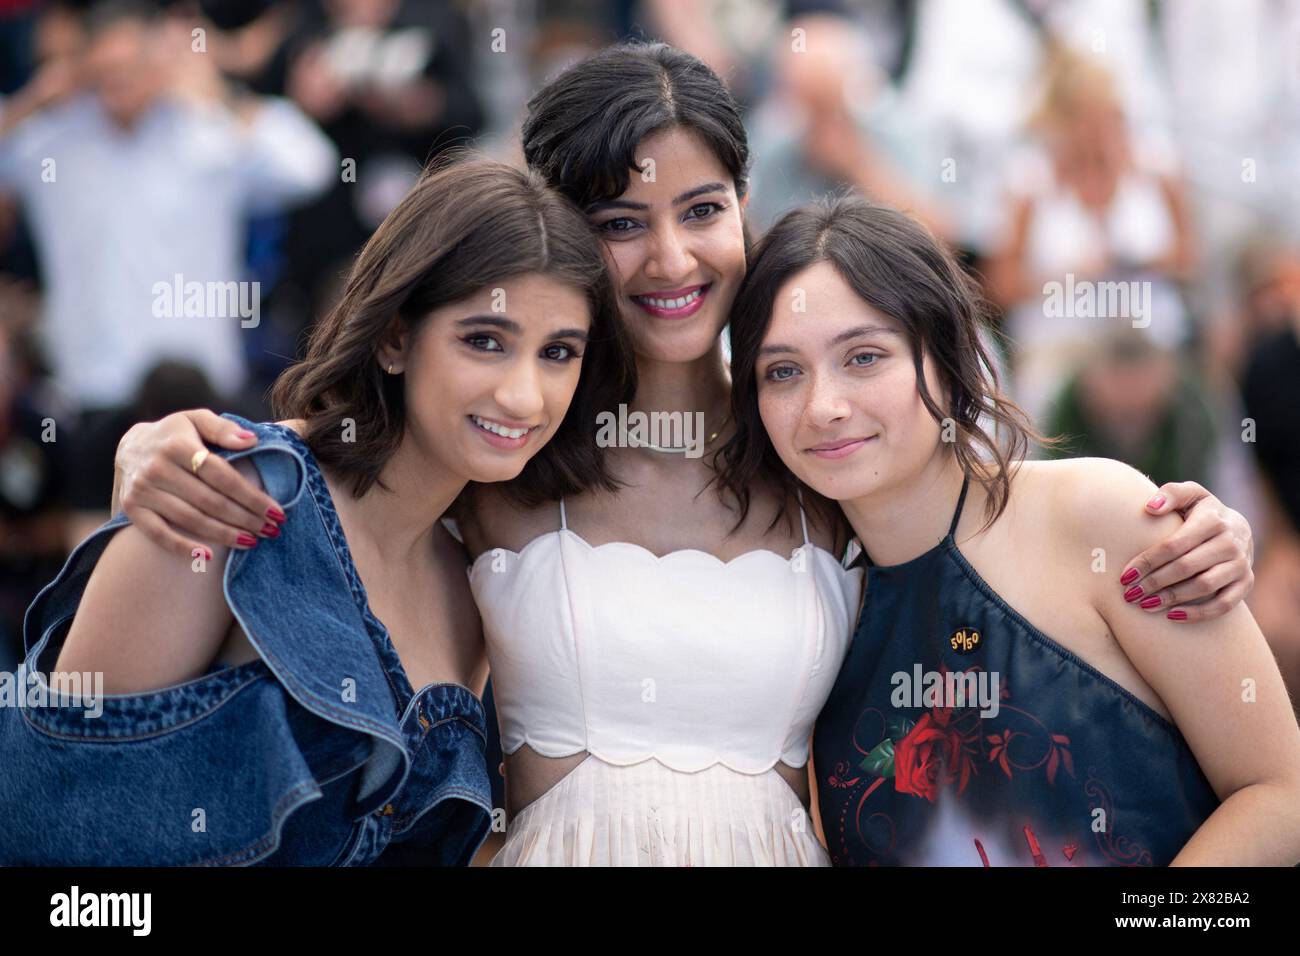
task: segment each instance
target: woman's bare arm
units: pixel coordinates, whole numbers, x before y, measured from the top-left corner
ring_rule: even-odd
[[[1161,616],[1145,615],[1125,601],[1109,581],[1083,567],[1079,581],[1133,665],[1164,703],[1222,802],[1173,861],[1175,865],[1294,865],[1300,861],[1300,730],[1276,662],[1248,609],[1242,603],[1217,619],[1179,625]],[[1180,519],[1168,515],[1155,520],[1136,511],[1131,503],[1154,490],[1149,480],[1128,466],[1102,459],[1081,460],[1059,502],[1080,548],[1104,547],[1109,554],[1138,551],[1176,529]]]
[[[55,671],[102,672],[106,694],[138,693],[165,687],[201,676],[216,658],[234,619],[223,592],[223,576],[228,547],[196,548],[193,555],[180,557],[155,543],[140,529],[130,524],[115,533],[91,575],[66,640],[55,665]],[[249,481],[261,486],[254,467],[246,458],[233,464]]]

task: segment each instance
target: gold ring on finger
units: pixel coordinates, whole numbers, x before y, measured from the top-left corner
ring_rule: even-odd
[[[207,448],[202,448],[195,452],[191,459],[190,465],[192,473],[197,474],[199,469],[210,453]]]

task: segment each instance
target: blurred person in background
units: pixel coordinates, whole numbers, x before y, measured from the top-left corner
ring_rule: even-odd
[[[159,16],[151,5],[109,0],[93,5],[86,17],[88,44],[83,63],[49,64],[9,101],[0,122],[0,187],[16,194],[23,205],[37,245],[45,286],[41,332],[58,389],[80,408],[87,427],[94,427],[130,401],[146,371],[162,359],[189,361],[202,370],[220,394],[233,397],[245,380],[245,365],[239,334],[244,317],[178,317],[159,307],[158,284],[233,284],[244,278],[243,248],[248,215],[303,201],[323,189],[335,174],[336,155],[329,142],[295,106],[283,100],[236,97],[192,32],[196,16]]]
[[[1242,421],[1242,438],[1255,455],[1263,480],[1267,516],[1261,536],[1256,589],[1250,605],[1271,644],[1295,700],[1300,702],[1300,245],[1279,241],[1268,251],[1256,247],[1254,263],[1243,263],[1241,274],[1252,283],[1243,287],[1244,319],[1249,345],[1241,375],[1241,389],[1247,417]]]
[[[56,574],[66,555],[67,527],[66,489],[71,475],[69,450],[75,447],[75,437],[60,424],[71,419],[37,373],[29,336],[38,304],[34,292],[15,283],[0,281],[0,671],[13,671],[21,655],[22,620],[26,609],[42,586]]]
[[[199,9],[216,29],[216,42],[210,45],[210,50],[223,74],[230,80],[259,95],[285,96],[289,63],[301,45],[308,31],[318,26],[322,16],[317,4],[303,0],[276,2],[269,0],[200,0]]]
[[[1164,0],[1158,5],[1161,23],[1161,63],[1168,75],[1171,98],[1171,125],[1192,190],[1190,194],[1203,261],[1198,280],[1219,304],[1233,301],[1233,262],[1240,248],[1254,241],[1262,223],[1271,218],[1294,221],[1300,217],[1300,181],[1293,172],[1300,167],[1300,0]]]
[[[763,83],[752,81],[759,98],[748,121],[755,143],[754,190],[750,214],[752,225],[761,231],[783,213],[830,190],[846,186],[912,213],[940,237],[952,239],[954,223],[934,190],[925,188],[925,183],[937,183],[938,166],[932,175],[924,166],[927,143],[920,127],[900,111],[895,91],[856,4],[845,0],[785,0],[779,3],[751,3],[754,21],[763,26],[763,44],[751,72],[761,72]],[[676,16],[664,21],[677,27],[665,38],[707,59],[708,46],[689,34],[681,20],[680,4],[662,0],[647,6],[672,9]],[[754,44],[738,26],[728,32],[741,37],[735,45],[742,51]],[[713,2],[709,7],[726,9],[734,4]]]
[[[240,91],[260,96],[285,97],[289,64],[324,16],[316,3],[305,0],[200,0],[199,9],[215,29],[208,35],[208,53],[229,83]],[[292,209],[273,209],[250,217],[247,227],[246,262],[249,277],[259,283],[262,305],[261,322],[242,336],[248,376],[245,394],[259,396],[243,412],[257,419],[270,413],[261,398],[295,354],[308,320],[306,298],[291,279],[286,242]]]
[[[1006,167],[1020,146],[1024,122],[1033,109],[1046,62],[1055,48],[1066,48],[1098,59],[1117,77],[1115,91],[1134,130],[1140,130],[1145,139],[1166,140],[1167,97],[1157,36],[1163,3],[1134,0],[898,0],[906,15],[896,19],[899,31],[894,60],[902,108],[934,144],[927,147],[927,173],[941,179],[941,195],[949,202],[959,246],[968,259],[982,260],[998,252]],[[857,5],[887,6],[892,0],[850,0]]]
[[[1128,463],[1159,484],[1186,479],[1212,486],[1212,462],[1216,438],[1214,414],[1204,398],[1204,385],[1181,361],[1178,352],[1161,347],[1144,329],[1121,325],[1105,334],[1057,398],[1048,416],[1048,433],[1063,439],[1062,444],[1044,450],[1048,458],[1095,457],[1113,458]]]
[[[287,258],[283,295],[297,312],[304,327],[331,307],[357,249],[415,182],[423,166],[446,147],[463,143],[479,131],[484,117],[469,54],[471,45],[489,38],[471,38],[467,20],[458,5],[426,0],[326,0],[309,6],[287,46],[284,92],[318,123],[336,147],[345,167],[327,192],[291,216],[285,243]]]
[[[1051,402],[1078,369],[1087,351],[1116,324],[1145,324],[1153,342],[1163,349],[1179,349],[1189,334],[1189,321],[1176,283],[1190,275],[1194,259],[1193,237],[1182,189],[1172,157],[1132,142],[1114,79],[1101,63],[1057,45],[1049,57],[1041,105],[1030,123],[1036,142],[1025,147],[1008,169],[1007,228],[1001,247],[988,266],[990,294],[1009,312],[1006,330],[1014,344],[1012,384],[1016,400],[1042,424]],[[1143,303],[1126,295],[1127,315],[1102,314],[1101,295],[1093,295],[1093,308],[1074,308],[1075,290],[1087,287],[1100,294],[1108,282],[1124,283],[1145,301],[1146,315],[1135,314]],[[1048,282],[1064,290],[1062,315],[1049,308]]]
[[[121,437],[137,422],[153,421],[177,411],[195,406],[232,408],[235,403],[220,399],[201,368],[187,361],[162,360],[144,374],[129,403],[96,417],[79,430],[76,439],[76,471],[69,476],[66,487],[67,501],[71,510],[66,539],[69,549],[109,519],[114,475],[114,456]]]
[[[15,50],[8,62],[19,78],[15,89],[6,91],[8,98],[0,101],[0,135],[46,105],[64,97],[79,84],[86,41],[82,5],[50,1],[35,7],[26,14],[30,24],[14,42],[27,44],[21,51]],[[0,189],[0,272],[35,281],[39,279],[39,267],[30,232],[16,196]]]
[[[1235,381],[1240,382],[1252,357],[1266,347],[1284,345],[1300,301],[1300,238],[1291,236],[1279,223],[1257,221],[1253,234],[1238,250],[1233,262],[1234,304],[1227,321],[1222,322],[1214,344],[1215,352],[1225,371]]]
[[[27,605],[62,564],[68,538],[68,489],[73,474],[68,453],[75,441],[75,412],[50,386],[48,361],[37,340],[40,306],[38,261],[18,199],[0,191],[0,670],[13,670],[21,656],[22,621]],[[49,3],[19,3],[0,11],[0,70],[4,75],[0,89],[7,97],[0,105],[0,130],[7,130],[62,96],[77,83],[85,44],[81,4]]]

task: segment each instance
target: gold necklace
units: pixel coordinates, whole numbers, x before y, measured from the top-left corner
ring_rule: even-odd
[[[643,448],[663,453],[684,453],[690,450],[690,446],[663,447],[650,442],[632,443],[625,429],[622,434],[626,447]],[[719,435],[731,418],[728,413],[718,427],[701,445],[701,451],[709,446]]]

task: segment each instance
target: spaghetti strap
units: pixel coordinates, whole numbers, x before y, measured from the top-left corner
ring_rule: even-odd
[[[969,476],[965,476],[962,487],[953,517],[947,534],[950,537],[954,535],[959,521],[967,494],[969,483]]]
[[[801,523],[803,538],[803,543],[805,546],[809,544],[809,540],[805,515],[802,498],[801,488],[795,487],[799,505]]]
[[[567,520],[563,496],[561,496],[560,501],[561,530],[567,530]]]

